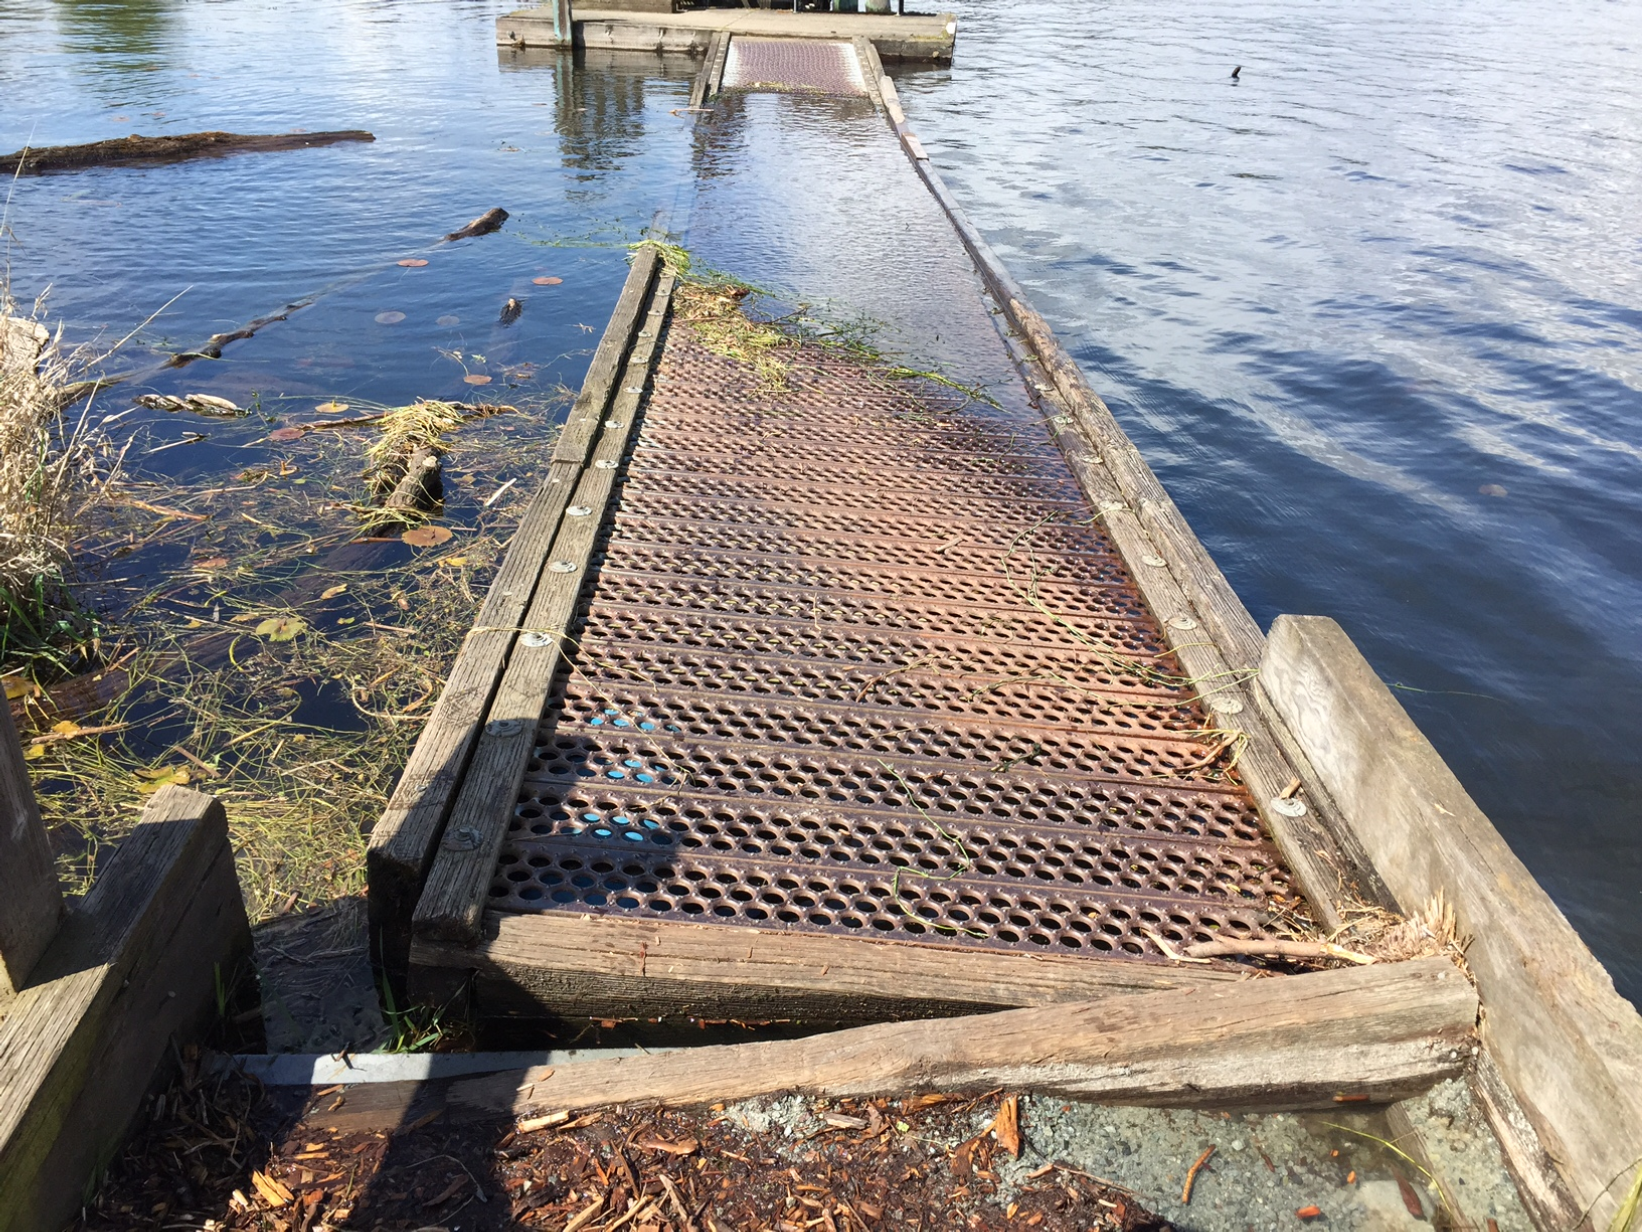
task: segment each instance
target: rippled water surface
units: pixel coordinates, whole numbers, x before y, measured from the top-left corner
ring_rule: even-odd
[[[1642,95],[1642,17],[1627,3],[1392,5],[1381,0],[1145,5],[1129,0],[974,0],[960,5],[960,53],[950,71],[896,71],[910,118],[957,194],[1069,345],[1263,624],[1282,611],[1339,618],[1632,997],[1642,996],[1642,529]],[[196,130],[372,129],[375,144],[21,180],[8,207],[17,290],[54,286],[53,305],[77,339],[139,331],[129,351],[135,363],[311,296],[313,304],[210,365],[146,375],[141,388],[262,399],[276,417],[322,396],[392,403],[473,393],[464,375],[491,375],[485,397],[525,403],[561,382],[576,386],[625,268],[621,248],[663,206],[727,262],[814,205],[882,224],[887,255],[910,215],[872,193],[877,140],[861,143],[848,176],[822,151],[812,189],[801,178],[824,124],[772,148],[765,100],[750,104],[740,143],[704,156],[684,107],[693,65],[645,57],[568,67],[555,55],[520,59],[494,48],[495,3],[142,0],[24,4],[0,2],[0,148]],[[203,483],[262,458],[268,421],[200,425],[148,414],[128,418],[140,467]],[[883,317],[886,305],[850,281],[860,261],[828,263],[825,239],[792,248],[789,275]],[[437,248],[437,236],[495,204],[514,215],[498,236]],[[496,320],[507,296],[525,304],[517,325]],[[759,158],[791,168],[759,189]],[[198,430],[206,441],[145,455]]]
[[[1642,998],[1642,178],[1642,13],[1630,3],[1459,2],[1445,5],[1327,0],[1306,3],[1026,0],[964,5],[954,68],[900,77],[903,101],[933,160],[1149,459],[1262,625],[1284,611],[1339,619],[1523,858],[1634,999]]]

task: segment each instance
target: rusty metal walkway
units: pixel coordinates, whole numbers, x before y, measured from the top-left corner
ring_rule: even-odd
[[[925,245],[922,261],[897,276],[937,284],[933,352],[991,377],[990,390],[970,389],[808,333],[739,346],[750,327],[733,294],[659,270],[656,249],[642,251],[544,483],[372,847],[372,906],[384,958],[405,955],[413,992],[432,1000],[474,990],[487,1011],[612,1019],[674,1016],[855,1018],[1086,996],[1096,985],[1236,978],[1231,970],[1178,965],[1175,948],[1210,939],[1257,939],[1296,925],[1307,908],[1237,768],[1250,745],[1230,674],[1184,607],[1171,599],[1167,628],[1152,609],[1167,562],[1108,529],[1133,522],[1123,501],[1100,500],[1062,444],[1071,416],[1016,340],[998,330],[949,225],[920,186],[918,199],[940,225],[920,241],[912,219],[887,243]],[[714,46],[706,69],[732,86],[857,96],[848,106],[904,124],[880,69],[859,44]],[[732,91],[724,114],[759,122]],[[1280,759],[1259,772],[1288,778]]]

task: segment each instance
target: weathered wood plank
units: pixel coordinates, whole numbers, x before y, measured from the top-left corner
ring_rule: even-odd
[[[59,929],[63,906],[50,847],[24,761],[19,738],[7,704],[0,712],[0,1003],[20,990]]]
[[[472,629],[465,640],[440,698],[374,831],[366,853],[373,957],[397,980],[407,963],[412,914],[482,720],[499,683],[524,615],[537,589],[550,548],[585,462],[595,429],[611,403],[619,373],[640,323],[660,263],[654,249],[637,252],[616,306],[567,421],[544,480],[523,517]]]
[[[1607,1225],[1622,1194],[1604,1189],[1642,1154],[1642,1015],[1614,990],[1612,979],[1471,798],[1337,623],[1325,618],[1281,616],[1271,630],[1261,668],[1261,686],[1328,786],[1358,840],[1404,911],[1418,909],[1441,893],[1470,943],[1465,953],[1483,1002],[1482,1040],[1581,1208],[1590,1207],[1597,1226]]]
[[[693,82],[689,105],[690,109],[700,109],[715,92],[718,78],[714,74],[721,74],[723,59],[728,47],[729,35],[722,31],[715,31],[708,44],[703,62]]]
[[[474,981],[476,1007],[482,1015],[521,1013],[561,1018],[795,1020],[836,1024],[944,1016],[1174,988],[1219,986],[1243,980],[1243,973],[1214,968],[1092,961],[1071,955],[1010,953],[933,944],[556,912],[525,914],[489,911],[484,918],[484,939],[478,948],[418,940],[412,946],[413,996],[421,979],[431,994]]]
[[[663,273],[645,320],[648,328],[639,331],[587,469],[580,475],[570,509],[585,511],[566,516],[549,553],[549,564],[521,626],[526,630],[513,649],[489,707],[471,763],[458,789],[450,820],[413,915],[413,932],[419,936],[476,944],[480,938],[482,914],[497,857],[537,735],[537,727],[562,656],[620,465],[625,457],[670,300],[673,275]]]
[[[867,1026],[800,1039],[692,1049],[663,1054],[587,1062],[455,1083],[451,1103],[515,1111],[518,1115],[619,1104],[692,1105],[792,1092],[839,1097],[1007,1087],[1131,1104],[1245,1108],[1328,1107],[1342,1094],[1389,1100],[1405,1097],[1461,1071],[1472,1047],[1476,996],[1460,972],[1440,958],[1006,1011],[982,1016]]]
[[[218,971],[227,974],[249,949],[250,939],[222,808],[212,797],[173,786],[156,793],[137,828],[123,841],[42,961],[31,984],[12,1002],[0,1032],[0,1232],[61,1228],[80,1207],[89,1182],[117,1148],[144,1093],[167,1058],[173,1034],[192,1035],[214,1014]]]

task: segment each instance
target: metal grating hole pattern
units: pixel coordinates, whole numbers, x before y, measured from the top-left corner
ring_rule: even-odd
[[[930,761],[958,768],[979,767],[998,774],[1021,768],[1030,773],[1106,778],[1143,786],[1178,783],[1227,789],[1227,775],[1212,759],[1212,745],[1171,733],[1164,737],[1123,737],[1028,726],[1017,723],[950,722],[918,714],[868,707],[705,695],[689,690],[621,688],[604,679],[595,686],[576,679],[568,683],[554,708],[543,720],[535,769],[542,769],[561,728],[568,733],[581,728],[670,733],[680,739],[830,753],[877,765],[885,759]]]
[[[732,38],[725,65],[722,84],[724,89],[801,89],[836,95],[866,95],[866,90],[860,66],[851,44],[810,39],[751,38],[738,35]]]
[[[1114,556],[1071,547],[1055,550],[1051,562],[1040,569],[1037,551],[1045,544],[994,546],[977,545],[957,530],[938,541],[772,527],[708,521],[705,517],[642,518],[619,516],[622,543],[650,547],[692,547],[706,551],[749,553],[787,557],[799,561],[843,561],[949,572],[990,573],[1027,582],[1042,574],[1058,582],[1072,581],[1088,585],[1126,585],[1128,572]],[[700,506],[702,515],[715,511],[713,503]]]
[[[972,691],[988,691],[1019,681],[1068,691],[1068,704],[1075,704],[1075,693],[1095,691],[1142,693],[1177,703],[1188,697],[1184,684],[1123,669],[1129,661],[1110,656],[1065,652],[1053,653],[1033,647],[969,638],[942,639],[893,633],[854,631],[848,638],[817,636],[816,628],[795,623],[742,622],[720,616],[691,613],[669,613],[665,621],[644,610],[601,605],[593,620],[580,636],[575,651],[596,668],[608,643],[660,648],[705,649],[743,655],[768,655],[873,669],[872,680],[912,670],[952,677]]]
[[[1275,913],[1297,906],[1294,889],[1226,755],[1227,743],[1181,680],[1163,634],[1037,419],[928,382],[893,379],[839,351],[795,344],[783,388],[761,386],[750,369],[706,350],[687,326],[670,326],[637,443],[622,474],[561,678],[545,712],[490,893],[499,910],[599,912],[1157,961],[1151,931],[1177,942],[1262,933]]]
[[[913,609],[891,597],[815,591],[799,586],[788,588],[747,586],[706,578],[625,572],[605,565],[598,576],[598,601],[753,617],[806,622],[821,631],[825,625],[926,632],[938,635],[983,637],[1002,641],[1110,652],[1162,663],[1168,649],[1164,637],[1148,622],[1061,618],[1051,621],[1039,613],[924,603]]]
[[[935,548],[954,542],[1003,551],[1109,554],[1115,561],[1116,555],[1101,532],[1086,521],[1078,524],[1052,518],[1040,519],[1025,537],[1018,526],[976,516],[974,510],[948,518],[889,517],[862,510],[780,502],[778,493],[763,500],[703,499],[660,493],[649,486],[624,492],[619,518],[688,520],[705,524],[721,523],[764,533],[811,532],[831,536],[862,536],[903,541],[911,548]]]
[[[1089,587],[1059,580],[1054,574],[1034,570],[1032,561],[1022,558],[1010,572],[962,573],[949,569],[836,562],[759,553],[713,552],[646,544],[623,536],[610,545],[601,566],[626,572],[713,577],[759,586],[799,587],[836,593],[881,596],[905,601],[1035,610],[1041,602],[1059,615],[1136,621],[1146,619],[1147,612],[1129,586]]]

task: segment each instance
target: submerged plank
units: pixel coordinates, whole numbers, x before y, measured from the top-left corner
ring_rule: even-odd
[[[28,148],[0,157],[0,173],[30,175],[108,165],[165,163],[241,153],[266,152],[319,147],[352,142],[374,142],[374,134],[361,129],[322,132],[251,135],[215,131],[154,137],[134,134],[121,138],[79,145]]]
[[[1431,959],[1204,988],[1189,988],[937,1021],[873,1025],[800,1039],[703,1048],[547,1068],[458,1083],[451,1090],[451,1102],[527,1115],[621,1104],[695,1105],[789,1093],[849,1097],[1009,1087],[1121,1103],[1191,1107],[1292,1108],[1334,1106],[1339,1096],[1387,1101],[1408,1096],[1462,1070],[1470,1055],[1477,1002],[1463,975],[1446,960]]]

